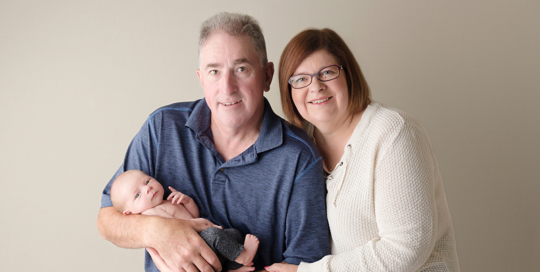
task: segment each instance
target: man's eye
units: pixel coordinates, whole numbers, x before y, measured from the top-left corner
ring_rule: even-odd
[[[217,74],[219,72],[216,70],[210,70],[209,73],[213,75]]]
[[[247,70],[246,67],[240,67],[236,70],[239,72],[243,72]]]
[[[138,192],[135,197],[136,198],[138,198],[140,195]]]

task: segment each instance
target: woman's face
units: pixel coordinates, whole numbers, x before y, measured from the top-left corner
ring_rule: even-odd
[[[332,124],[341,123],[349,117],[348,106],[348,93],[346,80],[344,70],[341,70],[339,77],[330,81],[322,82],[314,76],[310,85],[300,89],[291,88],[292,98],[295,105],[302,117],[317,127]],[[313,53],[303,60],[292,75],[307,74],[313,74],[330,65],[341,65],[333,56],[325,50],[320,50]]]

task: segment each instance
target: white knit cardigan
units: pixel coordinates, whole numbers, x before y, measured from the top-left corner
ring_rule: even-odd
[[[372,102],[366,110],[345,147],[344,154],[334,170],[327,176],[327,213],[332,239],[332,254],[314,263],[301,263],[297,272],[313,271],[317,272],[368,271],[459,271],[459,266],[453,229],[442,181],[434,154],[428,137],[421,125],[410,115],[402,111],[385,107]]]

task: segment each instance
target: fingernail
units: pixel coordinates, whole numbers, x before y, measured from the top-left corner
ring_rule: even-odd
[[[265,270],[268,270],[269,266],[267,266],[263,268],[267,269]]]

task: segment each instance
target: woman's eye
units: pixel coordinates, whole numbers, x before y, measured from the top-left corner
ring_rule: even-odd
[[[302,78],[297,78],[299,79],[295,80],[295,82],[299,83],[304,81],[306,79]]]

